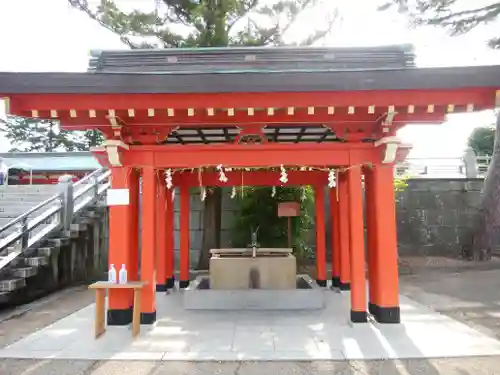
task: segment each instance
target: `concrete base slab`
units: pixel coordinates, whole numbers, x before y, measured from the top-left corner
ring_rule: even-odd
[[[150,326],[142,326],[140,335],[133,340],[129,327],[108,327],[106,333],[96,341],[93,336],[94,305],[89,306],[9,346],[0,350],[0,358],[119,360],[159,360],[168,361],[179,360],[202,361],[262,360],[266,361],[281,360],[302,361],[319,360],[390,359],[500,355],[500,342],[402,296],[401,301],[402,325],[383,325],[371,323],[353,325],[348,322],[349,312],[349,294],[323,290],[326,305],[324,310],[301,311],[186,311],[183,307],[183,293],[157,294],[157,322]]]
[[[302,288],[287,290],[245,289],[237,290],[217,290],[206,288],[209,280],[207,276],[199,276],[184,290],[183,301],[183,307],[188,310],[304,310],[323,309],[325,306],[324,294],[322,289],[307,275],[297,275],[297,285]]]

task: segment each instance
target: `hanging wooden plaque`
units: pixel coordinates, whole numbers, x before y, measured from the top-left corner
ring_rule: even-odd
[[[278,205],[278,217],[295,217],[300,216],[300,204],[297,202],[280,202]]]

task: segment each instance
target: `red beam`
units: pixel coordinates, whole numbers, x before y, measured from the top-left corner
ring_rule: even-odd
[[[353,114],[347,114],[347,108],[336,108],[334,114],[328,114],[327,108],[316,108],[313,115],[308,114],[306,108],[297,108],[293,115],[288,115],[285,110],[277,110],[273,115],[269,115],[264,111],[257,111],[251,116],[244,112],[236,112],[234,116],[228,116],[226,111],[220,110],[212,116],[208,116],[205,110],[201,109],[196,112],[194,116],[188,116],[183,113],[179,113],[169,118],[164,109],[155,111],[155,115],[151,117],[144,111],[135,111],[134,117],[129,117],[127,111],[121,110],[114,112],[124,125],[143,128],[147,127],[154,128],[165,126],[183,126],[218,127],[231,125],[236,126],[245,123],[270,125],[277,124],[295,125],[310,124],[327,124],[332,123],[358,127],[367,124],[372,124],[384,114],[382,113],[369,114],[366,108],[360,108]],[[58,119],[61,123],[63,128],[69,130],[83,130],[103,126],[109,127],[108,111],[96,111],[96,118],[90,118],[87,111],[80,111],[76,113],[78,117],[70,117],[69,111],[58,111]],[[424,108],[420,108],[413,114],[404,113],[407,109],[402,109],[394,118],[394,123],[418,123],[427,122],[436,123],[443,122],[446,114],[446,107],[436,109],[436,113],[426,113]],[[50,110],[38,111],[41,118],[50,118]],[[31,118],[31,111],[19,114]]]
[[[92,109],[97,110],[120,109],[175,108],[181,109],[190,108],[199,108],[201,104],[205,108],[218,108],[223,104],[225,108],[240,108],[244,107],[261,108],[272,107],[276,108],[317,106],[326,107],[330,106],[341,107],[353,106],[364,107],[372,105],[379,106],[402,106],[413,105],[418,106],[455,104],[456,105],[473,103],[476,107],[489,108],[495,108],[495,88],[471,88],[440,90],[408,90],[316,92],[266,93],[236,93],[200,94],[70,94],[22,94],[8,95],[11,99],[11,110],[15,114],[34,109],[38,110],[63,109],[85,110]]]
[[[173,182],[174,186],[184,185],[186,184],[191,187],[200,186],[217,186],[221,187],[228,186],[279,186],[283,185],[280,181],[280,171],[237,171],[225,172],[228,179],[226,183],[219,181],[219,173],[208,171],[200,174],[187,172],[177,173],[173,174]],[[285,185],[290,186],[316,185],[325,186],[328,184],[328,172],[324,171],[287,171],[288,181]]]
[[[221,164],[227,167],[265,167],[278,166],[282,164],[290,166],[340,166],[353,164],[380,163],[380,155],[372,144],[327,143],[323,144],[313,143],[303,143],[297,144],[289,143],[279,144],[269,143],[265,144],[215,145],[203,145],[199,146],[189,145],[145,146],[130,146],[129,151],[121,151],[121,160],[124,165],[136,167],[152,166],[158,168],[196,168],[214,166]]]

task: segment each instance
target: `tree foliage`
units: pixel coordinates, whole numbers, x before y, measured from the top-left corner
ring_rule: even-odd
[[[455,0],[391,0],[380,7],[379,9],[384,10],[397,5],[400,12],[409,14],[415,25],[430,25],[443,27],[453,35],[461,35],[469,32],[479,26],[497,21],[500,14],[500,2],[491,0],[487,1]],[[499,34],[492,37],[488,42],[490,47],[500,49],[500,30]]]
[[[329,0],[280,0],[272,2],[264,0],[157,0],[149,2],[150,9],[146,9],[146,1],[143,9],[126,9],[126,1],[101,0],[93,5],[87,0],[68,0],[69,4],[85,13],[93,20],[120,37],[120,40],[130,48],[159,48],[249,46],[280,45],[312,45],[328,34],[337,18],[337,13]],[[198,262],[198,269],[208,269],[209,250],[220,246],[221,210],[221,189],[212,189],[208,193],[204,203],[202,251]],[[317,19],[313,28],[310,23],[304,24],[310,32],[304,32],[305,27],[301,28],[301,38],[295,41],[289,36],[300,21],[306,21],[302,16],[320,6],[326,6],[324,23]]]
[[[311,228],[313,223],[314,207],[313,191],[310,187],[299,188],[285,187],[276,187],[274,197],[271,188],[267,187],[243,187],[241,193],[238,197],[238,208],[233,223],[231,234],[231,245],[238,248],[246,248],[251,241],[251,231],[258,229],[258,242],[261,247],[287,247],[288,233],[288,219],[277,217],[277,210],[279,202],[301,202],[301,216],[292,219],[292,246],[296,255],[299,260],[309,256],[311,250],[308,243]]]
[[[1,121],[0,132],[7,138],[13,147],[8,151],[15,152],[42,152],[65,151],[87,151],[92,147],[101,144],[103,137],[101,133],[97,131],[75,132],[71,132],[60,129],[57,121],[44,119],[9,116],[6,121]]]
[[[483,127],[478,127],[473,130],[468,138],[468,146],[472,148],[475,151],[476,155],[486,155],[491,156],[493,153],[494,144],[495,136],[495,128],[491,126],[485,126]]]
[[[13,148],[9,151],[38,152],[47,152],[65,149],[66,138],[64,133],[60,131],[57,121],[16,117],[9,117],[0,130],[10,142]]]
[[[324,27],[312,28],[312,33],[306,33],[302,39],[295,41],[286,40],[287,33],[294,27],[304,13],[323,4],[328,4],[327,0],[280,0],[272,3],[260,0],[158,0],[149,2],[150,9],[142,9],[123,10],[127,2],[102,0],[92,7],[88,0],[67,0],[72,6],[84,12],[92,19],[119,36],[121,41],[131,48],[169,48],[192,47],[208,47],[246,45],[262,46],[271,44],[276,45],[290,44],[309,45],[319,40],[329,32],[338,14],[329,5]],[[122,9],[117,5],[122,3]]]

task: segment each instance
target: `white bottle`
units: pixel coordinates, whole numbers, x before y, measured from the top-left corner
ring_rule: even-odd
[[[117,281],[117,277],[116,268],[115,270],[114,264],[111,264],[110,268],[108,272],[108,282],[112,283],[116,283]]]
[[[127,282],[127,272],[125,264],[122,264],[122,266],[119,272],[119,284],[126,284]]]

